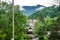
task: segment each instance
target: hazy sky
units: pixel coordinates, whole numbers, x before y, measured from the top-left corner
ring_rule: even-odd
[[[20,10],[25,12],[22,12],[26,14],[26,15],[30,15],[31,14],[37,10],[43,9],[40,7],[41,8],[37,8],[34,10],[31,9],[31,10],[29,8],[29,11],[23,8],[23,6],[33,6],[42,5],[48,7],[48,6],[57,5],[60,3],[60,0],[14,0],[14,5],[19,5],[20,6]],[[7,2],[9,3],[13,1],[11,0],[2,0]],[[32,13],[31,11],[32,10]]]
[[[21,6],[36,6],[38,4],[46,6],[50,6],[56,4],[57,6],[59,2],[60,4],[60,0],[14,0],[14,4],[17,5],[17,4]],[[9,2],[13,0],[4,0],[2,1],[6,1]]]

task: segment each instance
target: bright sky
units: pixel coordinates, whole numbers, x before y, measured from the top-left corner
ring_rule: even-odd
[[[46,6],[50,6],[56,4],[57,6],[59,2],[60,4],[60,0],[14,0],[14,4],[17,5],[17,4],[21,6],[36,6],[38,4]],[[13,0],[4,0],[2,1],[6,1],[9,2]]]

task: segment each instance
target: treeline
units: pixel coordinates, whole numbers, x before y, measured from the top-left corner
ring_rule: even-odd
[[[42,16],[44,17],[48,16],[52,18],[55,17],[59,16],[60,14],[60,4],[59,6],[55,5],[54,5],[50,7],[45,7],[45,8],[35,13],[30,16],[29,17],[29,18],[34,19],[36,19]]]
[[[12,36],[12,3],[9,4],[5,2],[1,2],[3,3],[0,5],[1,6],[0,11],[0,40],[11,40]],[[26,33],[27,21],[27,17],[24,15],[23,14],[20,10],[19,5],[15,5],[14,8],[14,17],[15,15],[14,20],[14,25],[15,23],[14,27],[15,25],[14,29],[15,33],[14,31],[15,37],[14,35],[15,39],[16,40],[24,40],[25,36],[26,38]]]
[[[34,32],[38,35],[38,40],[60,40],[60,5],[58,6],[54,5],[54,6],[44,8],[44,9],[37,12],[30,16],[29,18],[34,19],[38,20],[37,21],[35,24],[35,28]]]

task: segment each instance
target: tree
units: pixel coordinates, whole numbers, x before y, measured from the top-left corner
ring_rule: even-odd
[[[12,4],[11,3],[9,4],[5,2],[2,2],[2,9],[0,10],[0,29],[3,31],[4,34],[3,35],[6,35],[5,38],[2,37],[4,40],[11,40],[12,37]],[[15,27],[14,27],[15,29],[14,30],[15,30],[15,40],[24,40],[25,35],[26,36],[26,27],[27,27],[27,24],[26,23],[27,23],[27,17],[25,15],[23,15],[23,13],[20,11],[20,9],[19,9],[19,5],[14,6],[14,15],[15,17],[14,17],[15,19],[14,19],[14,22],[15,22]],[[1,35],[0,36],[1,36]],[[6,38],[6,39],[5,39]]]

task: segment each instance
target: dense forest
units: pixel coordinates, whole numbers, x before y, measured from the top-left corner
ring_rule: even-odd
[[[27,20],[30,19],[36,19],[37,21],[34,26],[34,28],[33,33],[36,34],[37,34],[38,40],[60,40],[60,5],[57,6],[55,5],[49,7],[45,7],[45,8],[35,13],[28,17],[27,17],[24,15],[23,14],[20,10],[20,9],[19,5],[14,5],[14,17],[15,15],[14,20],[14,25],[15,23],[14,28],[15,33],[14,31],[15,37],[14,35],[15,40],[32,40],[30,38],[26,37],[27,33],[26,35],[27,27],[29,26]],[[11,40],[12,36],[12,3],[9,4],[5,2],[2,2],[1,6],[0,4],[0,40]],[[49,34],[49,32],[50,32],[50,33]]]
[[[42,16],[44,17],[48,16],[52,18],[55,17],[59,16],[60,14],[60,6],[54,5],[53,6],[47,7],[46,7],[43,9],[35,13],[30,16],[29,17],[29,18],[36,19]]]
[[[12,3],[9,4],[5,2],[2,2],[2,7],[0,9],[0,40],[11,40],[12,36]],[[15,15],[14,19],[15,23],[14,21],[15,26],[14,24],[15,28],[14,26],[15,34],[14,32],[15,36],[15,40],[23,40],[24,38],[25,36],[26,38],[26,33],[27,21],[27,17],[24,15],[23,14],[20,10],[19,7],[19,5],[15,5],[14,8],[14,17]]]
[[[35,28],[34,32],[38,34],[38,36],[39,40],[60,40],[60,5],[56,6],[57,5],[52,5],[54,6],[46,7],[43,9],[35,13],[28,17],[33,20],[34,19],[38,20],[37,21],[35,24]]]

